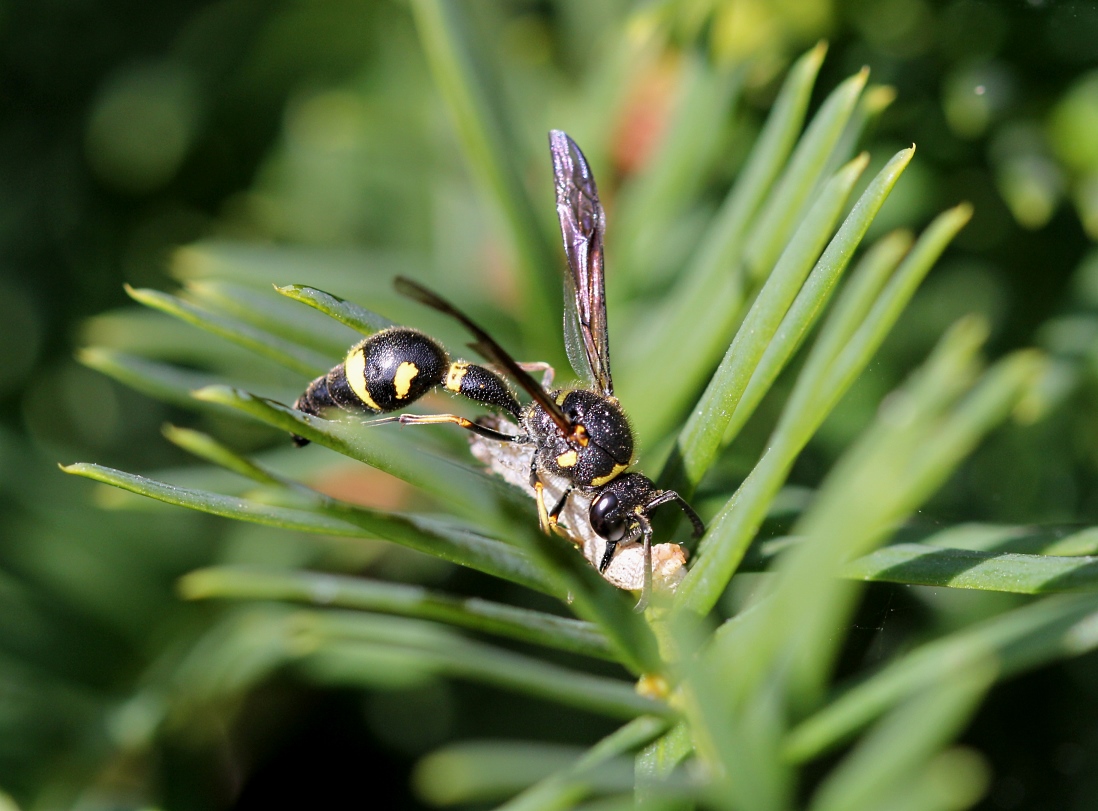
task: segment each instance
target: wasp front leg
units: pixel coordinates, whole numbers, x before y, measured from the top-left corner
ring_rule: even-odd
[[[538,473],[536,458],[531,462],[530,473],[530,485],[534,490],[539,520],[539,528],[546,534],[553,534],[554,531],[561,532],[558,526],[559,519],[567,503],[569,497],[575,488],[571,485],[567,486],[562,494],[553,507],[549,509],[546,500],[546,487]]]
[[[567,538],[575,543],[580,543],[565,533],[559,525],[559,519],[566,506],[569,497],[575,489],[573,486],[568,486],[564,491],[554,507],[548,513],[548,520],[550,529]]]
[[[529,482],[535,494],[539,523],[539,527],[544,534],[551,534],[551,526],[555,524],[555,520],[551,522],[549,512],[545,500],[545,486],[538,474],[536,456],[536,454],[530,465]]]
[[[653,529],[650,522],[644,514],[639,514],[638,519],[641,529],[643,548],[643,586],[641,596],[634,608],[634,612],[641,613],[647,608],[652,592],[653,575],[652,546]]]

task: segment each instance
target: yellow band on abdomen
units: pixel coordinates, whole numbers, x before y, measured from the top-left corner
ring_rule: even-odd
[[[446,389],[455,393],[460,393],[462,381],[467,371],[468,363],[460,361],[451,364],[444,384]]]
[[[366,362],[363,347],[357,347],[348,354],[344,364],[344,370],[349,385],[354,393],[367,407],[376,412],[381,412],[380,408],[372,398],[366,384],[365,371]]]

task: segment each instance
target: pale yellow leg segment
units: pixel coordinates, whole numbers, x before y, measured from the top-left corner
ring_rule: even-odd
[[[544,496],[544,485],[540,480],[534,482],[534,486],[539,520],[539,526],[542,532],[546,534],[551,534],[551,529],[556,523],[555,519],[551,522],[548,510],[545,503]]]
[[[373,421],[369,424],[380,424],[390,422],[398,422],[402,425],[418,425],[453,424],[491,440],[508,443],[516,441],[520,438],[513,435],[503,433],[456,415],[448,414],[422,415],[402,414],[398,416]]]
[[[554,520],[552,526],[553,531],[560,537],[569,541],[577,546],[582,546],[582,538],[574,537],[570,534]]]
[[[403,424],[415,424],[419,425],[434,424],[454,424],[467,429],[475,424],[466,418],[454,415],[444,414],[429,414],[427,415],[399,415],[398,421]]]

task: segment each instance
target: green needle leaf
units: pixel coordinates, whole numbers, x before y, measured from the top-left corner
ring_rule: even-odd
[[[813,264],[830,234],[851,189],[868,162],[868,156],[864,155],[851,163],[829,181],[802,222],[757,298],[718,368],[680,435],[678,449],[682,461],[681,472],[673,464],[667,475],[666,486],[689,495],[718,454],[725,430],[746,388],[795,299],[800,299],[798,311],[789,315],[791,321],[787,343],[796,341],[807,327],[809,320],[822,308],[864,229],[854,235],[855,226],[844,226],[809,276]],[[871,184],[878,207],[907,162],[903,162]],[[864,195],[854,212],[865,212],[858,222],[867,224],[876,210],[866,211]]]
[[[201,459],[264,485],[291,489],[309,496],[318,501],[326,501],[326,497],[297,482],[269,471],[264,467],[232,451],[221,443],[204,433],[191,429],[182,428],[169,424],[162,427],[164,437],[177,446]]]
[[[617,354],[621,357],[615,377],[623,403],[646,403],[646,408],[633,410],[634,427],[642,440],[663,430],[718,361],[739,315],[744,295],[742,281],[736,275],[748,228],[785,162],[800,132],[811,94],[827,46],[820,44],[801,57],[792,67],[765,126],[735,184],[707,230],[693,260],[657,312],[644,321],[643,328],[634,330]],[[669,370],[675,378],[652,380],[657,370]],[[660,386],[661,398],[648,398],[653,385]],[[685,352],[681,341],[688,336],[697,336]],[[678,340],[668,341],[667,336],[676,336]]]
[[[1065,656],[1075,656],[1098,647],[1098,594],[1048,598],[993,618],[921,646],[858,684],[849,688],[821,710],[794,728],[786,739],[785,754],[792,762],[802,762],[816,757],[844,741],[891,706],[920,691],[963,672],[992,655],[1003,678]]]
[[[997,675],[992,661],[978,662],[949,679],[942,679],[911,698],[883,719],[831,773],[818,789],[809,807],[810,811],[873,811],[886,807],[906,781],[919,772],[944,745],[962,730]]]
[[[225,566],[198,570],[183,577],[179,584],[180,591],[186,599],[212,599],[285,600],[329,607],[358,609],[431,620],[602,659],[613,659],[612,652],[603,636],[589,623],[474,598],[457,598],[433,592],[421,587],[339,575],[299,571],[290,572],[255,567]]]
[[[827,298],[820,298],[817,287],[835,283],[833,273],[837,266],[828,267],[817,265],[805,286],[798,295],[766,349],[736,406],[721,443],[728,445],[747,421],[797,349],[821,311],[821,306]],[[851,275],[850,286],[867,282],[879,288],[893,272],[911,246],[912,238],[907,232],[896,232],[882,240],[867,252]]]
[[[767,508],[784,481],[797,455],[872,357],[918,285],[950,240],[970,218],[971,207],[961,205],[941,215],[931,224],[882,290],[877,288],[878,277],[864,276],[845,291],[821,330],[773,434],[769,448],[747,479],[711,522],[694,564],[679,588],[677,599],[682,607],[702,614],[707,613],[720,597],[766,513]],[[832,243],[834,247],[850,222],[852,230],[863,230],[869,224],[863,213],[858,222],[852,220],[858,212],[858,204]],[[906,163],[905,150],[892,160]]]
[[[553,589],[520,551],[503,543],[425,518],[392,514],[345,505],[335,508],[309,510],[263,504],[240,498],[183,488],[93,464],[77,463],[61,467],[64,472],[81,476],[167,503],[219,516],[285,529],[347,537],[362,537],[383,539],[539,590],[553,593]]]
[[[940,547],[1004,553],[1008,552],[1036,555],[1073,556],[1098,555],[1098,527],[1007,525],[964,523],[945,528],[925,529],[920,532],[903,534],[905,539]]]
[[[745,70],[742,66],[728,67],[715,65],[703,56],[686,54],[684,58],[680,93],[675,112],[656,152],[622,192],[610,238],[617,249],[615,278],[622,286],[633,286],[652,277],[653,263],[672,223],[688,206],[713,165],[721,134],[742,87]]]
[[[498,88],[500,82],[485,63],[484,53],[473,40],[468,12],[463,5],[439,0],[414,0],[411,4],[422,47],[437,87],[451,114],[462,146],[474,172],[487,191],[505,221],[524,273],[522,277],[525,322],[533,326],[528,333],[531,337],[553,335],[556,319],[549,317],[545,302],[558,300],[561,283],[554,240],[549,239],[538,214],[522,181],[522,166],[518,158],[525,153],[515,135],[515,127],[504,112],[505,100]]]
[[[868,69],[863,70],[844,81],[829,95],[800,140],[781,178],[751,230],[753,234],[745,247],[743,261],[751,277],[758,281],[768,275],[811,202],[811,194],[825,175],[829,161],[853,113],[868,78]]]
[[[80,362],[138,391],[165,402],[192,410],[212,411],[222,415],[238,416],[232,409],[212,402],[197,401],[192,394],[193,390],[218,383],[220,378],[211,374],[184,370],[172,365],[157,362],[123,352],[99,347],[88,347],[78,351],[76,356]]]
[[[355,304],[323,291],[303,285],[275,286],[275,290],[282,295],[305,304],[325,314],[365,336],[369,336],[378,331],[394,325],[392,321]]]
[[[426,257],[416,254],[341,248],[307,247],[283,244],[271,245],[216,239],[196,242],[180,248],[173,253],[170,268],[173,277],[184,282],[203,280],[229,281],[250,286],[260,290],[269,290],[271,282],[286,284],[297,282],[323,289],[340,291],[343,295],[366,300],[392,295],[391,280],[395,276],[413,274],[424,265]]]
[[[329,357],[339,357],[355,339],[354,335],[344,328],[319,314],[296,306],[282,297],[271,295],[270,290],[257,290],[239,283],[217,280],[194,280],[183,283],[188,300],[243,322],[267,333],[279,336],[291,343]]]
[[[193,394],[199,400],[221,404],[252,416],[268,424],[326,446],[412,484],[450,506],[458,514],[500,527],[512,525],[500,512],[500,500],[529,509],[528,499],[501,480],[442,455],[418,449],[399,435],[403,429],[398,425],[369,426],[351,418],[344,420],[328,420],[303,414],[287,407],[234,388],[217,386],[205,388]]]
[[[862,140],[865,132],[895,100],[897,91],[891,86],[870,85],[864,91],[829,159],[828,166],[824,174],[826,176],[838,169],[839,166],[853,154]]]
[[[991,526],[974,524],[954,526],[939,532],[922,531],[920,541],[896,541],[881,549],[851,562],[842,569],[841,576],[856,579],[1034,594],[1088,589],[1090,567],[1098,554],[1098,530],[1089,527],[1078,531],[1050,528],[1045,530],[1023,526]],[[781,536],[752,547],[740,570],[762,572],[785,550],[804,541],[802,536]],[[901,532],[900,538],[920,535],[910,532]]]
[[[813,704],[830,674],[839,640],[826,629],[844,626],[853,610],[856,590],[838,577],[843,563],[883,542],[888,533],[934,492],[984,433],[1007,416],[1036,378],[1034,360],[1023,353],[1000,362],[965,395],[975,375],[976,358],[985,332],[974,322],[963,321],[942,340],[928,362],[889,401],[874,424],[829,475],[812,507],[794,528],[812,539],[789,550],[777,566],[778,576],[737,637],[731,635],[715,647],[729,664],[736,648],[752,650],[752,657],[742,658],[733,675],[745,693],[767,679],[779,661],[794,704]]]
[[[803,374],[805,381],[802,391],[805,397],[815,395],[830,409],[879,347],[925,276],[954,237],[970,220],[973,211],[969,204],[961,204],[941,214],[929,225],[898,269],[879,292],[875,288],[877,278],[866,278],[864,284],[852,288],[850,297],[837,303],[834,316],[824,325],[817,343],[821,349],[814,349]],[[821,390],[813,392],[818,384]]]
[[[277,336],[251,326],[238,320],[214,314],[174,296],[150,289],[136,289],[126,286],[126,290],[136,301],[166,313],[247,348],[256,353],[310,378],[322,373],[332,366],[331,359],[319,353],[308,350]]]
[[[419,790],[434,803],[447,804],[485,799],[488,793],[497,796],[511,793],[530,784],[532,780],[554,771],[501,806],[495,811],[566,811],[593,793],[603,794],[609,791],[631,791],[633,787],[632,765],[621,756],[645,743],[666,727],[665,719],[645,716],[631,721],[582,754],[574,749],[535,747],[528,745],[530,760],[524,769],[522,763],[516,764],[524,779],[501,779],[501,775],[508,775],[508,752],[515,744],[458,744],[431,754],[418,765],[414,779]]]
[[[1098,591],[1098,556],[1069,557],[1008,553],[993,553],[905,543],[887,546],[844,566],[843,576],[863,580],[1029,594],[1081,591]]]
[[[558,770],[564,770],[578,758],[582,750],[577,747],[543,743],[510,741],[504,742],[473,742],[453,744],[426,756],[418,763],[413,774],[413,784],[418,795],[432,806],[448,806],[473,803],[481,804],[506,798],[551,775]],[[617,762],[613,777],[613,787],[618,791],[629,790],[632,776]],[[572,808],[586,793],[581,789],[574,789],[566,795],[569,801],[563,808]]]
[[[354,654],[379,647],[403,653],[428,670],[499,686],[607,716],[627,719],[647,715],[670,717],[674,714],[665,704],[639,695],[631,683],[579,672],[475,642],[445,631],[441,627],[418,620],[343,612],[310,612],[301,616],[300,625],[302,649],[317,651],[310,656],[320,659],[319,666],[347,681],[354,681]]]

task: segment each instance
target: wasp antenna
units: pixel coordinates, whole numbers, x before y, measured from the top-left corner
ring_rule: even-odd
[[[705,532],[705,525],[693,508],[681,495],[674,491],[666,490],[660,492],[645,506],[645,510],[650,510],[656,507],[673,501],[677,503],[680,508],[690,521],[693,526],[693,538],[700,538]]]

